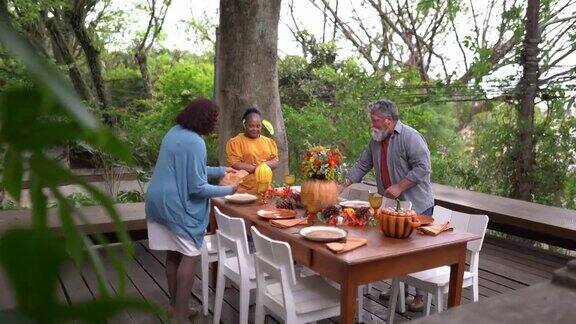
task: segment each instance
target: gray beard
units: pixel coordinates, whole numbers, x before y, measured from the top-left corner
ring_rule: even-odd
[[[384,130],[380,130],[372,128],[371,134],[374,141],[376,141],[380,142],[386,139],[387,136],[389,135],[387,131]]]

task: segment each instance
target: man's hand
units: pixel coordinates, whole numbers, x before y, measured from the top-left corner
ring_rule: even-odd
[[[233,194],[237,192],[239,185],[237,184],[232,184],[231,186],[233,190],[232,194],[233,192]]]
[[[235,173],[239,170],[237,170],[231,167],[226,167],[225,172],[226,173]]]
[[[342,184],[338,186],[339,192],[341,194],[345,188],[346,188],[352,184],[352,181],[350,179],[346,178],[345,179]]]
[[[403,191],[401,186],[398,184],[394,184],[389,187],[388,187],[384,193],[384,197],[385,196],[389,198],[394,199],[398,198]]]
[[[350,179],[346,178],[345,179],[342,185],[342,189],[343,189],[351,185],[352,183],[352,181]]]

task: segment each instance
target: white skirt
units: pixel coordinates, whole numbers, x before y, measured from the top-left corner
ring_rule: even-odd
[[[156,222],[147,221],[148,241],[149,249],[156,250],[166,251],[166,250],[178,252],[188,256],[197,256],[201,254],[201,250],[197,249],[193,241],[178,236],[163,225]]]

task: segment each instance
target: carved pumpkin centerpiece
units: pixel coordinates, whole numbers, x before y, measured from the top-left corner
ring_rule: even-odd
[[[382,231],[385,236],[393,238],[408,238],[416,227],[420,226],[420,222],[416,217],[417,215],[415,211],[411,210],[402,210],[399,199],[395,208],[388,207],[381,209],[378,213],[378,218],[380,221]]]
[[[318,146],[310,149],[305,155],[302,164],[302,172],[305,179],[301,187],[301,201],[306,211],[309,225],[316,221],[317,213],[328,207],[335,205],[337,202],[339,192],[337,183],[340,179],[342,174],[342,153],[337,149],[327,148],[322,146]]]

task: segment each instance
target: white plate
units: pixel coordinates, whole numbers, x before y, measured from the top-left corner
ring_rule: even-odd
[[[290,188],[293,192],[298,193],[302,192],[301,191],[301,186],[291,186]],[[282,186],[280,187],[279,187],[274,188],[278,190],[282,190],[286,187]]]
[[[228,195],[224,197],[227,201],[231,203],[242,204],[248,204],[253,202],[257,200],[259,198],[251,194],[245,193],[236,193],[232,195]]]
[[[311,226],[302,228],[298,233],[307,239],[314,241],[323,242],[328,242],[341,240],[347,236],[347,232],[341,228],[330,226]]]
[[[257,215],[263,218],[270,219],[284,219],[295,218],[296,214],[296,211],[287,209],[286,209],[264,210],[262,209],[257,211]]]
[[[300,193],[301,191],[301,186],[292,186],[290,187],[292,190],[293,191],[297,193]]]
[[[370,206],[369,202],[365,201],[357,200],[349,200],[345,201],[339,202],[339,205],[345,208],[352,208],[356,209],[364,207],[370,207]]]

